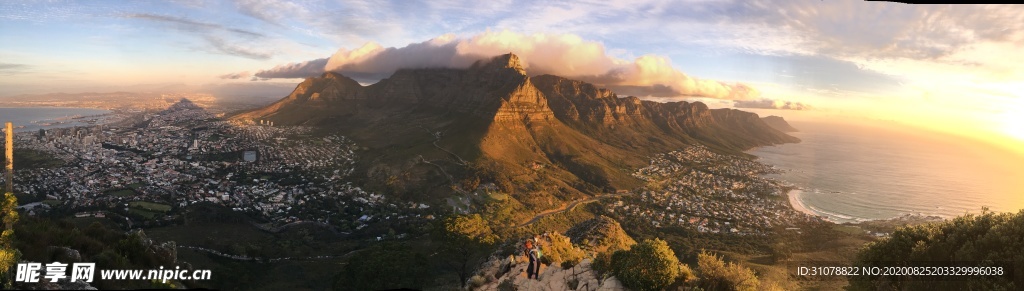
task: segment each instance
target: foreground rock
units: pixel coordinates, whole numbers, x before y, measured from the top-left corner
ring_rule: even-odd
[[[526,261],[520,256],[515,265],[510,271],[499,277],[495,278],[491,282],[473,289],[473,290],[550,290],[554,291],[585,290],[628,290],[613,276],[603,278],[591,269],[591,259],[586,259],[573,268],[565,269],[555,265],[542,267],[540,274],[540,280],[528,279],[526,275]],[[491,270],[500,271],[499,266],[508,266],[508,259],[490,261]],[[506,287],[515,287],[510,289]]]

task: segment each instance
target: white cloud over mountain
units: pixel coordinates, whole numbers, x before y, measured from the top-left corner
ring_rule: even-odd
[[[654,55],[645,55],[629,60],[610,56],[602,43],[585,40],[573,34],[522,34],[504,30],[500,31],[489,31],[464,38],[448,34],[430,40],[401,47],[384,47],[372,41],[356,49],[340,49],[325,61],[320,59],[299,63],[284,65],[259,72],[255,76],[270,78],[289,78],[311,76],[324,71],[335,71],[364,82],[371,82],[387,77],[400,68],[466,68],[476,61],[511,52],[518,55],[530,75],[551,74],[582,80],[607,87],[621,94],[654,97],[671,97],[688,96],[735,100],[755,99],[760,95],[757,90],[744,84],[694,78],[675,68],[668,58]]]

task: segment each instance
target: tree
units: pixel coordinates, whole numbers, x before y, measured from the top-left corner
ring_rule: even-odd
[[[609,251],[605,251],[596,254],[591,264],[591,268],[599,274],[603,276],[607,272],[612,271],[612,256],[613,252]]]
[[[726,263],[719,256],[703,251],[698,254],[698,271],[703,282],[702,286],[709,290],[759,290],[760,282],[752,270],[735,263]]]
[[[789,245],[785,243],[781,242],[777,242],[769,245],[771,258],[774,263],[778,263],[786,261],[792,258],[792,251]]]
[[[2,276],[3,285],[8,289],[11,287],[12,281],[10,277],[10,271],[12,266],[16,263],[20,256],[20,252],[13,247],[14,233],[13,227],[19,217],[16,209],[17,205],[17,199],[13,193],[8,192],[4,195],[4,199],[0,204],[0,215],[2,215],[2,221],[4,225],[4,229],[0,235],[0,273]]]
[[[409,246],[391,243],[386,243],[356,254],[346,265],[334,285],[334,290],[373,290],[407,288],[424,288],[429,282],[429,261],[426,256],[413,250]]]
[[[456,215],[445,219],[440,235],[443,243],[440,252],[446,257],[443,261],[459,275],[460,283],[464,288],[471,273],[476,265],[481,262],[487,252],[492,250],[498,239],[484,219],[478,214],[471,215]]]
[[[506,234],[508,230],[518,222],[517,218],[517,214],[522,213],[523,205],[508,195],[503,193],[498,195],[501,195],[506,198],[500,200],[487,202],[483,207],[481,212],[482,216],[490,225],[494,226],[493,230],[497,233]]]
[[[660,290],[673,283],[680,274],[680,262],[664,240],[655,239],[653,240],[646,240],[634,246],[629,250],[615,252],[612,256],[612,270],[616,277],[626,286],[636,290]]]
[[[995,214],[984,209],[980,215],[971,214],[938,223],[919,225],[896,229],[888,238],[871,243],[857,254],[853,264],[855,268],[870,267],[952,266],[971,267],[1001,267],[1005,272],[1003,276],[961,276],[954,280],[944,278],[933,280],[915,280],[909,276],[850,276],[850,286],[852,290],[874,290],[881,289],[904,290],[954,289],[969,290],[1021,290],[1024,283],[1024,252],[1024,212]]]

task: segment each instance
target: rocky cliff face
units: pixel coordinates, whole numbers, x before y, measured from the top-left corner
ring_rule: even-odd
[[[600,253],[626,250],[636,243],[634,239],[625,233],[617,221],[604,215],[593,219],[581,222],[571,227],[565,234],[569,238],[573,248],[582,250],[585,258],[568,268],[564,268],[560,261],[541,266],[539,279],[528,279],[525,272],[529,259],[519,252],[511,254],[496,252],[482,265],[470,281],[470,290],[490,290],[628,290],[620,281],[609,273],[601,274],[592,268],[593,258]],[[557,249],[551,245],[557,240],[552,237],[542,236],[536,242],[550,258]],[[521,245],[525,242],[518,242],[514,245]]]
[[[674,150],[686,145],[699,143],[721,152],[737,153],[750,147],[799,141],[768,126],[754,114],[733,110],[710,110],[704,104],[683,102],[659,103],[631,97],[621,98],[611,91],[583,82],[550,75],[529,77],[516,55],[508,54],[478,62],[466,69],[403,69],[373,85],[363,86],[346,76],[330,73],[301,82],[293,93],[271,105],[234,116],[236,120],[271,120],[277,125],[313,125],[342,132],[364,145],[381,150],[377,153],[386,158],[375,163],[404,163],[413,158],[451,159],[453,154],[484,168],[495,182],[505,182],[513,188],[530,185],[535,192],[566,192],[558,199],[567,200],[580,193],[628,189],[640,184],[624,170],[645,164],[649,155]],[[529,165],[553,165],[543,176]],[[428,132],[445,132],[443,139],[431,140]],[[432,141],[450,153],[441,152],[431,145]],[[549,206],[558,202],[548,200]]]

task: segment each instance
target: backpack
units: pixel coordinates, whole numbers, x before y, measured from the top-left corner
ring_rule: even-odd
[[[540,248],[538,247],[534,250],[536,250],[536,259],[540,260],[539,259],[542,257],[542,252]]]

